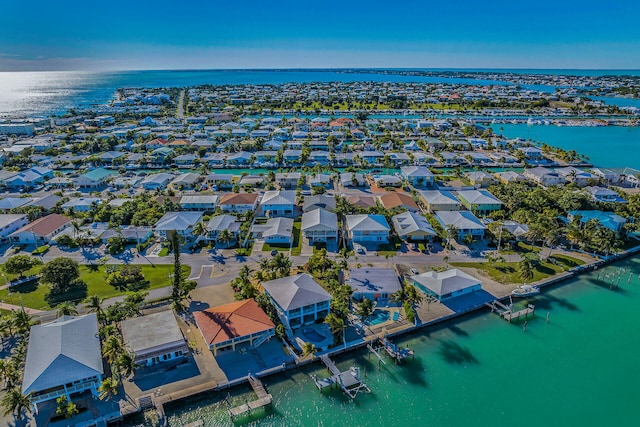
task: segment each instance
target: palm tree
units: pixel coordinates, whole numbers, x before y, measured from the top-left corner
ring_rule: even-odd
[[[405,296],[405,301],[410,303],[412,306],[419,305],[423,300],[423,295],[415,286],[411,285],[404,286]]]
[[[58,317],[67,316],[74,316],[78,315],[78,311],[75,304],[74,304],[70,301],[65,301],[63,302],[57,306],[56,312]]]
[[[19,310],[12,311],[12,320],[15,327],[18,333],[23,333],[28,332],[33,323],[32,317],[23,309]]]
[[[110,336],[113,335],[117,334],[118,331],[116,326],[114,325],[116,324],[108,324],[99,329],[99,334],[102,339],[105,339]]]
[[[116,378],[110,377],[103,380],[101,385],[98,390],[100,392],[99,396],[100,400],[109,399],[117,394],[119,390],[119,382]]]
[[[315,345],[309,342],[305,342],[305,343],[302,348],[302,352],[303,356],[307,356],[312,355],[316,352],[316,348]]]
[[[290,259],[284,255],[280,252],[272,259],[273,263],[273,269],[276,274],[280,277],[285,277],[289,275],[292,264]]]
[[[202,222],[197,222],[199,223],[195,224],[192,230],[194,236],[196,236],[196,241],[198,241],[200,237],[205,235],[209,232],[208,231],[206,227]]]
[[[233,235],[229,229],[222,229],[218,234],[218,240],[222,243],[226,245],[227,244],[232,240],[234,236]]]
[[[2,406],[4,415],[13,414],[16,419],[21,419],[23,411],[25,410],[30,413],[32,410],[32,406],[29,395],[25,395],[17,387],[13,387],[7,390],[6,390],[0,401],[0,405]]]
[[[119,337],[115,335],[108,336],[103,345],[103,355],[108,361],[110,365],[114,364],[123,349],[123,344]]]
[[[13,320],[9,315],[0,317],[0,337],[4,338],[6,336],[12,336],[13,334]]]
[[[104,311],[102,307],[102,303],[103,303],[105,299],[96,294],[94,294],[90,296],[85,300],[85,307],[89,309],[90,312],[95,312],[99,321],[103,322],[105,316]]]
[[[525,282],[531,280],[534,276],[534,272],[533,267],[531,261],[527,258],[523,258],[519,263],[519,274],[520,278],[524,280]]]
[[[128,352],[123,352],[119,357],[117,361],[117,365],[119,370],[120,375],[124,376],[126,378],[134,374],[136,370],[139,366],[135,361],[135,355]]]

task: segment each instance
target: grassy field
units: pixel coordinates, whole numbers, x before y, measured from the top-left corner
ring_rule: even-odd
[[[501,283],[524,283],[520,276],[517,262],[506,262],[490,264],[485,262],[473,262],[469,263],[463,262],[451,262],[450,265],[455,267],[472,268],[485,273],[494,280]],[[534,269],[534,277],[528,282],[533,282],[547,278],[566,270],[561,266],[553,264],[549,262],[543,262]]]
[[[91,267],[86,265],[80,265],[80,277],[87,285],[87,291],[64,294],[64,300],[78,301],[84,299],[88,295],[97,294],[105,298],[109,298],[126,294],[130,292],[117,289],[106,283],[108,265]],[[0,290],[0,300],[7,303],[19,305],[21,299],[24,306],[36,309],[47,310],[52,308],[46,298],[49,291],[48,285],[35,283],[15,286],[9,294],[8,289]],[[167,265],[145,265],[141,266],[142,273],[149,282],[149,286],[143,290],[166,287],[171,285],[170,275],[173,270],[173,264]],[[191,268],[183,265],[184,278],[189,276]],[[31,270],[28,274],[37,274],[41,266]]]

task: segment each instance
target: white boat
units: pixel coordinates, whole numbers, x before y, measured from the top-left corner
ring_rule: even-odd
[[[530,285],[521,285],[512,291],[511,295],[515,297],[526,297],[538,294],[540,293],[540,291],[539,287]]]

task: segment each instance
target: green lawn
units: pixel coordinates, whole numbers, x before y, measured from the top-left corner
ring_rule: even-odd
[[[581,265],[585,263],[583,260],[566,255],[558,254],[552,254],[549,258],[555,260],[557,265],[559,265],[564,268],[569,269]]]
[[[268,251],[275,250],[283,252],[287,252],[291,249],[289,244],[281,244],[283,245],[277,244],[272,244],[264,243],[262,249],[262,251]]]
[[[163,257],[169,255],[169,249],[168,247],[164,247],[159,251],[158,255],[159,257]]]
[[[485,262],[473,262],[469,263],[463,262],[450,262],[449,264],[454,267],[473,268],[479,271],[483,271],[487,273],[489,277],[501,283],[521,283],[524,281],[519,277],[518,262],[513,262],[495,263],[492,265]],[[528,282],[533,282],[547,278],[561,272],[566,271],[563,267],[547,262],[543,262],[534,269],[534,277]]]
[[[8,289],[0,290],[0,300],[11,304],[20,305],[20,296],[25,307],[47,310],[52,308],[47,301],[48,286],[36,283],[17,286],[13,288],[10,295]],[[109,298],[129,293],[115,288],[106,283],[108,265],[91,267],[86,265],[80,265],[80,277],[87,285],[86,295],[97,294],[105,298]],[[145,290],[170,286],[172,281],[169,276],[173,270],[173,264],[166,265],[143,265],[141,268],[146,280],[150,282]],[[65,300],[80,300],[84,298],[84,292],[79,293],[70,293],[65,295]],[[182,267],[185,277],[189,277],[191,268],[184,265]],[[39,266],[31,270],[28,274],[36,274],[41,267]]]

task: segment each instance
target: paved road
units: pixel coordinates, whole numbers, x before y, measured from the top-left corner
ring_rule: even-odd
[[[185,90],[183,89],[180,93],[178,103],[176,110],[176,118],[177,118],[182,121],[184,118],[184,104]]]

